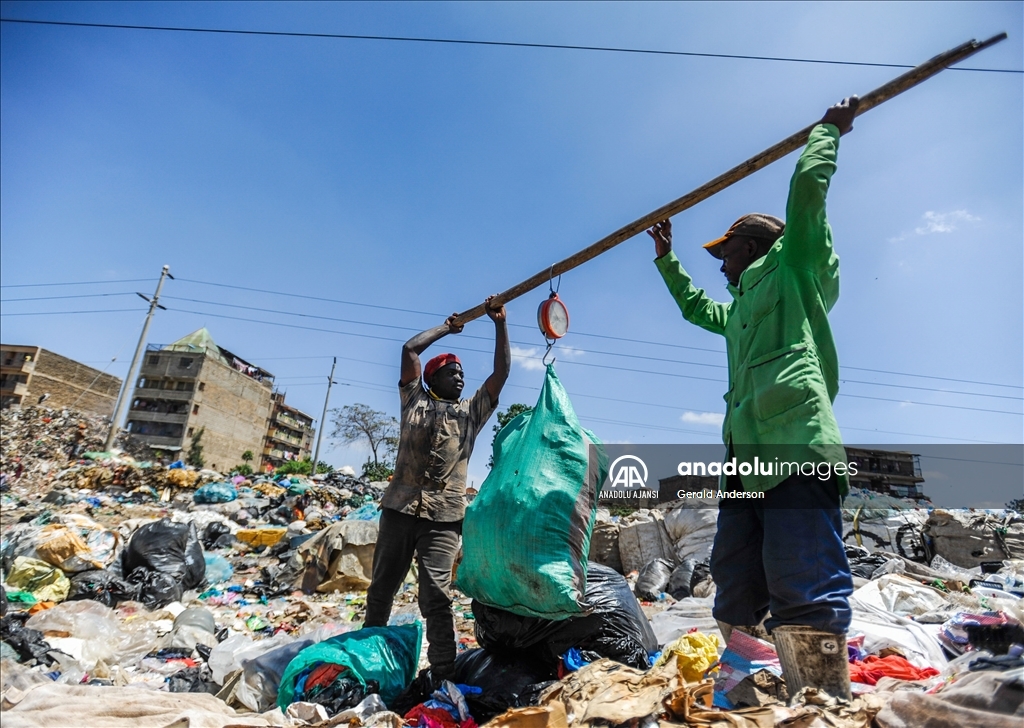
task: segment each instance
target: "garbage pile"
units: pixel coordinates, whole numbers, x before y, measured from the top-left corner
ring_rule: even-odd
[[[848,555],[857,586],[848,641],[854,700],[846,701],[809,689],[789,694],[771,637],[762,630],[734,630],[726,645],[711,612],[716,589],[707,563],[716,530],[716,502],[669,503],[620,518],[599,510],[587,554],[558,578],[584,574],[563,615],[490,604],[453,593],[459,649],[452,679],[438,683],[429,674],[414,571],[407,576],[388,627],[362,628],[384,483],[369,483],[342,472],[308,477],[228,474],[142,460],[126,451],[101,452],[102,423],[65,411],[27,408],[4,412],[0,628],[3,724],[13,726],[67,725],[72,710],[76,725],[302,726],[575,728],[579,726],[811,726],[1018,725],[1024,708],[1024,520],[1012,511],[960,512],[922,509],[861,493],[847,510]],[[572,531],[552,551],[574,544]]]

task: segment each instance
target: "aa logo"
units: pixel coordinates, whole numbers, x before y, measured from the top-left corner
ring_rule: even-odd
[[[635,488],[645,488],[648,476],[648,469],[643,460],[636,456],[627,454],[619,457],[613,462],[609,469],[610,487],[630,489]]]

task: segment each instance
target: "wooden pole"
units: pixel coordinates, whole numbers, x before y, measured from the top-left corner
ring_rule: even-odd
[[[548,282],[551,277],[560,275],[579,266],[644,231],[656,223],[682,212],[805,145],[816,122],[785,139],[683,196],[643,216],[569,257],[545,269],[528,279],[497,295],[495,305],[503,305]],[[971,40],[934,57],[862,97],[855,115],[859,116],[886,101],[936,75],[943,70],[1005,39],[1007,33],[1002,33],[983,41]],[[459,314],[455,322],[462,325],[485,314],[484,303]]]

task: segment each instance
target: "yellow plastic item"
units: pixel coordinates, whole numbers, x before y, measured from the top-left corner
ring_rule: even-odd
[[[71,586],[70,581],[60,569],[40,560],[22,556],[18,556],[13,563],[12,568],[6,579],[8,585],[30,592],[39,601],[63,602],[67,597]]]
[[[274,545],[282,539],[287,531],[286,528],[280,527],[278,528],[242,529],[236,532],[235,536],[238,540],[248,544],[253,547]]]
[[[718,651],[719,641],[717,636],[695,632],[683,635],[666,647],[656,662],[655,667],[662,666],[674,657],[681,677],[688,682],[700,682],[708,670],[718,662],[719,656]],[[712,672],[717,671],[719,667],[715,666]]]
[[[181,488],[196,488],[200,476],[198,472],[181,469],[173,469],[167,471],[166,478],[169,484]]]

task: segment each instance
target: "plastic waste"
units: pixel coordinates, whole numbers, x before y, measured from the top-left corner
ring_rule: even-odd
[[[7,584],[30,592],[37,601],[49,601],[60,602],[67,598],[71,586],[69,580],[60,569],[44,561],[23,556],[19,556],[14,560],[11,570],[6,579]]]
[[[159,521],[143,525],[133,535],[122,555],[122,573],[126,574],[129,582],[141,584],[141,600],[145,605],[155,608],[180,599],[185,590],[200,587],[205,580],[205,561],[194,523],[176,524],[165,518]]]
[[[543,665],[536,659],[497,654],[479,648],[469,650],[457,655],[453,679],[455,683],[473,686],[482,689],[479,694],[465,696],[474,719],[482,723],[512,707],[520,707],[530,704],[529,699],[536,686],[545,684],[557,678],[557,673],[552,665]]]
[[[19,660],[23,662],[34,660],[43,665],[51,665],[56,660],[48,654],[53,649],[46,641],[42,632],[36,629],[26,628],[17,615],[11,614],[0,619],[0,639],[16,653]]]
[[[241,529],[234,534],[237,539],[254,547],[263,546],[271,546],[275,544],[285,536],[287,529],[278,527],[267,527],[269,528],[247,529]]]
[[[245,661],[243,668],[243,675],[235,690],[235,695],[242,704],[254,712],[264,712],[273,708],[276,704],[281,677],[286,667],[299,652],[314,643],[313,638],[304,638],[275,648],[257,657]]]
[[[67,601],[87,599],[98,602],[108,607],[113,607],[123,601],[135,601],[139,599],[140,585],[130,583],[108,570],[103,569],[80,572],[70,578],[70,588]]]
[[[596,514],[598,489],[607,474],[607,454],[594,434],[583,429],[552,366],[548,366],[544,384],[535,408],[516,417],[496,436],[493,448],[494,465],[473,502],[468,506],[463,525],[463,559],[457,572],[457,588],[480,602],[523,616],[562,619],[584,612],[583,600],[587,582],[587,554]]]
[[[674,659],[680,674],[687,682],[698,682],[703,679],[705,673],[717,663],[719,659],[718,649],[720,644],[717,635],[694,632],[681,636],[671,644],[665,647],[660,656],[655,663],[655,667],[665,664]],[[711,671],[717,671],[717,666]]]
[[[576,647],[639,669],[647,669],[650,665],[649,655],[659,647],[649,622],[623,576],[600,564],[590,563],[586,602],[593,610],[589,615],[555,621],[517,615],[473,602],[476,638],[481,646],[490,651],[507,654],[533,654],[554,665],[569,648]]]
[[[206,572],[206,580],[210,585],[214,585],[229,581],[233,574],[233,568],[226,558],[216,554],[204,553],[204,557]]]
[[[673,568],[672,562],[664,559],[656,559],[643,567],[640,571],[635,587],[635,594],[639,598],[651,601],[657,601],[660,594],[666,591]]]
[[[223,503],[234,501],[238,496],[236,488],[233,484],[225,482],[215,482],[204,485],[197,489],[193,497],[196,504],[210,504]]]
[[[34,615],[26,622],[26,627],[45,633],[65,633],[67,638],[47,638],[54,648],[69,651],[87,673],[100,661],[108,665],[131,666],[150,651],[156,643],[156,627],[151,623],[142,621],[129,623],[123,627],[113,610],[97,602],[88,599],[63,603]]]
[[[665,590],[675,599],[683,599],[692,595],[692,589],[710,575],[710,569],[707,564],[693,560],[684,560],[672,572]]]
[[[222,522],[218,521],[213,521],[207,525],[203,531],[202,540],[203,547],[208,550],[219,547],[221,537],[232,534],[230,528]]]
[[[293,702],[296,690],[296,680],[305,669],[326,663],[343,666],[364,689],[373,681],[379,686],[379,693],[386,704],[397,697],[411,682],[416,673],[422,642],[422,625],[416,624],[390,627],[366,628],[336,636],[302,650],[287,666],[281,680],[277,704],[283,709]]]
[[[352,511],[345,516],[345,520],[355,520],[380,521],[381,511],[375,503],[367,503]]]
[[[217,684],[222,684],[227,676],[240,669],[246,661],[252,660],[266,653],[295,641],[295,637],[284,632],[266,639],[254,640],[244,635],[237,635],[229,637],[214,648],[207,663],[210,668],[213,679]]]

